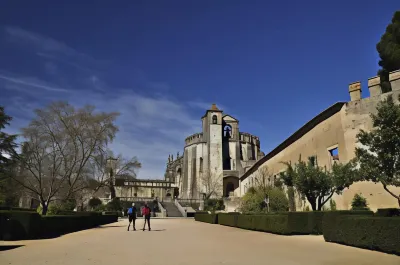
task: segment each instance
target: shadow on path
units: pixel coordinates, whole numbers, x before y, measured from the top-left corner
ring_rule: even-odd
[[[26,245],[0,245],[0,251],[12,250],[13,249],[25,246]]]

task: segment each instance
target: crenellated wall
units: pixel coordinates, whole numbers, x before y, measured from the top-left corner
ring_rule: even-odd
[[[185,147],[190,145],[192,144],[201,143],[199,142],[204,142],[203,137],[203,133],[196,133],[190,136],[185,139]]]
[[[390,73],[389,78],[393,91],[382,94],[379,77],[373,77],[368,80],[368,86],[371,97],[361,98],[362,86],[360,81],[349,84],[349,92],[351,101],[337,103],[322,112],[311,120],[264,157],[258,161],[241,176],[240,181],[240,191],[241,195],[245,194],[246,190],[254,184],[255,179],[263,167],[267,167],[273,177],[278,177],[280,172],[286,171],[286,166],[280,162],[287,162],[296,163],[301,155],[303,160],[311,156],[317,156],[319,166],[331,168],[333,163],[340,162],[346,163],[355,156],[355,148],[358,144],[356,138],[357,133],[362,129],[368,131],[372,129],[372,121],[370,117],[370,113],[375,113],[377,105],[380,101],[389,95],[393,95],[395,102],[399,103],[398,98],[400,94],[400,71],[395,71]],[[384,190],[381,184],[377,184],[370,182],[358,182],[353,184],[350,188],[345,190],[342,195],[335,195],[333,198],[337,205],[338,209],[349,209],[352,199],[356,193],[360,193],[367,198],[370,208],[374,210],[378,208],[394,207],[398,207],[396,200]],[[390,187],[393,192],[400,195],[400,188]],[[297,205],[298,211],[304,206],[298,200]]]

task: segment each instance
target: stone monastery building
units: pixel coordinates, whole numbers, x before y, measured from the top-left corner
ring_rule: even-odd
[[[356,136],[360,129],[368,131],[372,129],[372,122],[370,114],[375,112],[378,103],[388,95],[392,95],[396,103],[400,94],[400,70],[389,73],[392,91],[382,94],[379,77],[373,77],[368,80],[368,87],[371,97],[361,98],[361,82],[356,82],[349,85],[350,102],[338,102],[329,107],[313,118],[265,156],[260,150],[260,141],[258,137],[247,133],[239,132],[239,121],[219,110],[214,103],[202,118],[203,131],[186,138],[183,156],[178,156],[175,160],[170,155],[165,176],[165,180],[172,183],[179,198],[202,198],[202,194],[208,189],[204,184],[204,178],[209,183],[219,182],[221,195],[225,197],[241,197],[246,193],[247,189],[254,185],[258,173],[266,167],[272,176],[271,181],[287,168],[281,161],[296,163],[300,155],[304,158],[314,156],[318,158],[318,164],[323,167],[331,168],[334,163],[340,162],[345,163],[355,157],[354,151],[357,145]],[[380,183],[364,182],[355,183],[341,195],[333,196],[338,209],[349,209],[353,196],[357,193],[361,193],[367,200],[371,209],[391,207],[397,207],[397,201],[385,191]],[[306,203],[298,199],[296,206],[299,210],[303,209]],[[400,194],[400,188],[388,187],[394,194]]]

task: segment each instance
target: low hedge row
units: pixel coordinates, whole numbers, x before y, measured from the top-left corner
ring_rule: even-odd
[[[334,242],[357,247],[370,249],[400,255],[400,218],[394,217],[355,216],[348,216],[340,216],[336,218],[336,224],[333,229],[329,229],[327,234],[324,230],[324,239],[329,242]]]
[[[264,214],[244,214],[244,215],[237,213],[220,213],[216,216],[204,213],[200,214],[196,214],[195,220],[204,222],[213,223],[217,222],[218,224],[246,229],[280,234],[291,235],[323,234],[324,228],[324,222],[325,216],[328,216],[325,221],[328,233],[329,233],[330,226],[334,226],[335,218],[342,215],[373,215],[373,212],[369,211],[329,211],[325,212],[284,212]]]
[[[378,209],[375,215],[379,217],[400,217],[400,208],[387,208],[383,209]]]
[[[59,215],[55,216],[40,216],[37,212],[21,211],[0,211],[0,240],[13,240],[32,239],[56,236],[85,229],[92,228],[101,225],[118,221],[118,215],[101,215],[101,213],[94,213],[84,212],[80,215],[67,215],[63,216]]]
[[[338,227],[337,218],[345,215],[349,216],[350,215],[358,215],[373,216],[374,213],[371,211],[363,211],[365,210],[357,211],[352,211],[342,210],[340,211],[331,211],[325,212],[323,219],[322,228],[325,241],[330,241],[326,239],[328,238],[330,239],[335,238],[335,234],[338,229]]]
[[[59,236],[64,234],[78,231],[93,228],[97,226],[115,222],[119,219],[117,215],[69,215],[65,216],[55,215],[53,216],[43,216],[41,224],[41,236],[46,237],[50,237]]]
[[[198,221],[213,224],[217,224],[218,222],[218,214],[199,213],[198,213],[196,213],[195,216],[195,220]]]

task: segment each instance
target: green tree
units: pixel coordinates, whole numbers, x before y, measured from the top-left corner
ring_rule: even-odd
[[[0,106],[0,205],[15,205],[17,199],[16,194],[16,187],[10,176],[15,173],[15,149],[17,146],[15,142],[18,135],[11,135],[4,132],[3,129],[10,125],[10,122],[13,118],[5,113],[4,107]]]
[[[102,205],[102,201],[98,198],[94,197],[95,198],[91,198],[88,203],[88,204],[91,209],[95,209],[96,208],[100,205]]]
[[[389,76],[389,72],[394,71],[400,69],[400,11],[396,11],[393,16],[391,23],[387,27],[385,33],[382,35],[380,40],[376,47],[380,57],[379,66],[383,67],[378,71],[378,75],[381,77],[381,84],[383,92],[387,92],[391,90],[390,84],[388,78]]]
[[[249,188],[245,195],[242,197],[241,201],[240,210],[245,213],[266,213],[267,211],[274,212],[283,211],[287,211],[289,206],[288,198],[287,198],[285,193],[282,189],[271,186],[262,189],[255,187]],[[268,196],[269,200],[269,209],[264,201]]]
[[[288,179],[287,181],[291,181],[298,192],[306,198],[314,211],[320,211],[327,202],[331,199],[334,194],[341,194],[344,189],[349,187],[353,183],[356,178],[357,174],[353,163],[351,162],[344,164],[337,163],[333,164],[331,172],[329,172],[325,169],[318,166],[317,159],[314,157],[310,157],[307,162],[302,161],[300,158],[298,163],[293,167],[290,163],[286,163],[287,167],[287,171],[284,177]]]
[[[331,211],[335,211],[337,208],[336,202],[332,199],[330,201],[330,209]]]
[[[285,162],[281,162],[287,166],[287,168],[286,172],[284,172],[280,173],[280,179],[287,188],[287,190],[289,201],[289,207],[290,211],[296,211],[295,194],[295,190],[293,181],[294,179],[294,175],[295,173],[293,168],[290,163]]]
[[[355,195],[352,200],[351,207],[352,205],[352,210],[369,210],[367,201],[365,197],[364,197],[360,194],[355,194]]]
[[[357,134],[357,139],[362,146],[356,148],[355,153],[359,168],[360,180],[365,180],[372,181],[376,183],[381,183],[385,191],[395,198],[400,206],[400,195],[391,190],[391,186],[395,186],[400,187],[400,106],[395,103],[391,94],[387,98],[378,104],[376,114],[371,114],[372,123],[374,129],[369,132],[362,130]]]

